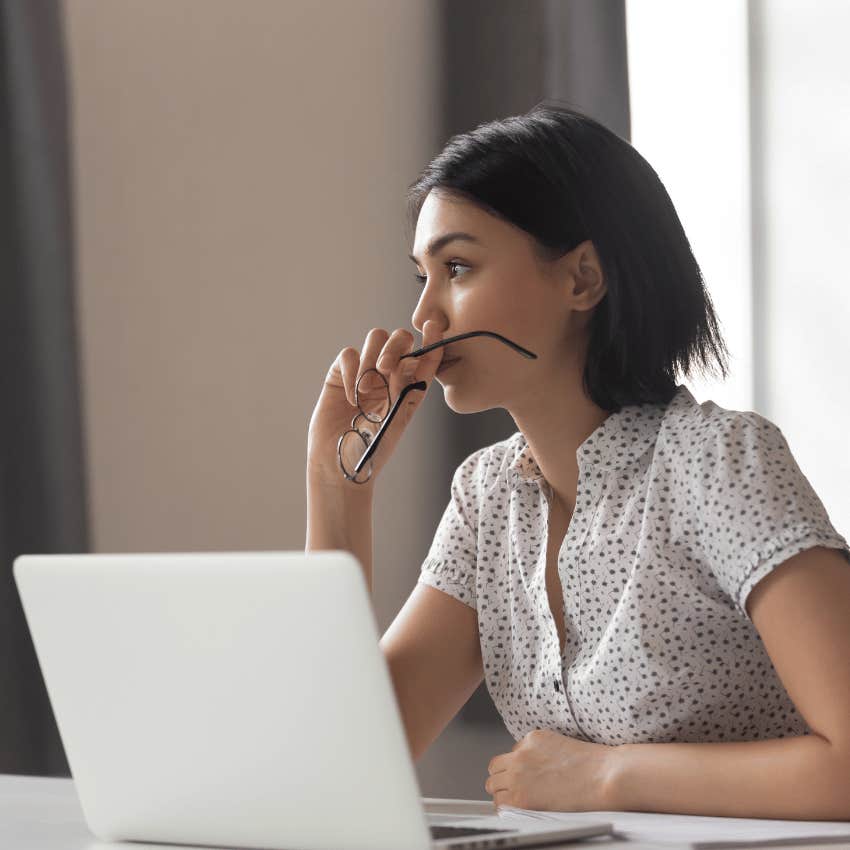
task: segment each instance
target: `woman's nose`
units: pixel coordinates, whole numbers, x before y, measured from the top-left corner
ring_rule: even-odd
[[[449,325],[446,317],[441,311],[434,309],[422,309],[421,301],[420,304],[412,315],[411,321],[413,328],[422,334],[425,322],[430,319],[435,320],[440,328],[444,330]]]
[[[425,285],[421,293],[415,309],[412,315],[412,325],[421,334],[426,320],[433,319],[444,334],[450,323],[448,316],[442,308],[442,301],[443,295],[441,291],[433,280],[429,280]]]

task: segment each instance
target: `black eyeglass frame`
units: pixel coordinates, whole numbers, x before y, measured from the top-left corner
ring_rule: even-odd
[[[426,391],[428,384],[424,381],[417,381],[404,387],[388,412],[384,417],[375,418],[360,407],[359,400],[359,385],[364,376],[371,372],[378,374],[385,384],[388,402],[390,401],[389,386],[386,378],[376,369],[372,368],[364,371],[359,377],[355,385],[355,401],[360,412],[353,417],[351,427],[340,436],[337,448],[340,467],[345,478],[357,484],[367,483],[373,473],[370,465],[368,477],[358,481],[357,476],[363,467],[371,458],[407,394],[413,390]],[[439,347],[473,337],[484,336],[493,338],[507,345],[527,359],[537,359],[537,355],[500,334],[492,331],[472,331],[444,339],[403,355],[399,358],[418,357]],[[353,431],[362,439],[367,446],[366,450],[357,463],[351,475],[345,469],[342,458],[342,447],[345,436]],[[374,424],[382,423],[374,438],[357,428],[357,422],[362,417]]]

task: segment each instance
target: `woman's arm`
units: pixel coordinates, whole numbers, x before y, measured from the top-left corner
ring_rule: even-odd
[[[381,639],[381,646],[386,658],[413,760],[420,757],[472,694],[484,677],[479,641],[477,615],[475,610],[439,590],[423,584],[417,584],[407,601]],[[372,587],[372,492],[366,488],[352,494],[326,488],[308,480],[308,519],[305,551],[337,549],[351,552],[361,563],[370,592]]]
[[[755,586],[747,599],[747,609],[782,682],[813,734],[803,736],[750,742],[630,744],[608,750],[613,764],[610,807],[626,810],[741,817],[850,820],[850,592],[850,564],[837,549],[814,547],[789,558]]]
[[[388,663],[412,758],[417,761],[468,699],[483,679],[483,668],[479,640],[476,610],[439,590],[419,582],[381,640],[381,646]]]
[[[353,485],[330,487],[311,477],[308,472],[307,481],[307,522],[305,552],[325,550],[340,550],[347,551],[354,555],[361,565],[370,595],[372,591],[372,574],[373,544],[372,537],[373,491],[370,485]]]

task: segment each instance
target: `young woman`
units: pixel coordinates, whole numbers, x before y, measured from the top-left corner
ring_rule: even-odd
[[[414,260],[423,289],[411,321],[424,346],[479,329],[495,332],[538,355],[527,359],[492,336],[472,336],[409,358],[415,339],[407,329],[371,329],[361,350],[342,349],[328,373],[309,427],[307,549],[348,549],[360,560],[371,588],[373,488],[425,392],[409,391],[371,460],[371,476],[362,484],[342,473],[337,442],[359,411],[354,387],[369,369],[385,377],[393,401],[412,381],[441,382],[447,405],[459,414],[504,407],[516,421],[517,433],[468,457],[455,472],[450,497],[414,591],[382,640],[413,757],[420,757],[483,679],[517,745],[491,760],[485,787],[497,804],[552,810],[637,810],[765,818],[850,819],[850,550],[792,456],[780,428],[756,413],[727,410],[710,401],[699,403],[676,378],[697,368],[726,370],[726,351],[699,269],[672,203],[654,170],[626,141],[577,111],[544,106],[452,138],[409,190]]]

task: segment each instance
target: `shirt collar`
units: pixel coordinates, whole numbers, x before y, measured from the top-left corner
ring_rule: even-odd
[[[579,469],[587,467],[607,471],[623,469],[636,463],[656,441],[668,404],[658,403],[626,406],[608,416],[579,446],[576,453]],[[507,468],[507,478],[510,485],[516,487],[523,484],[546,483],[542,473],[523,434],[517,431],[514,455]],[[696,402],[686,386],[680,385],[669,407]]]

